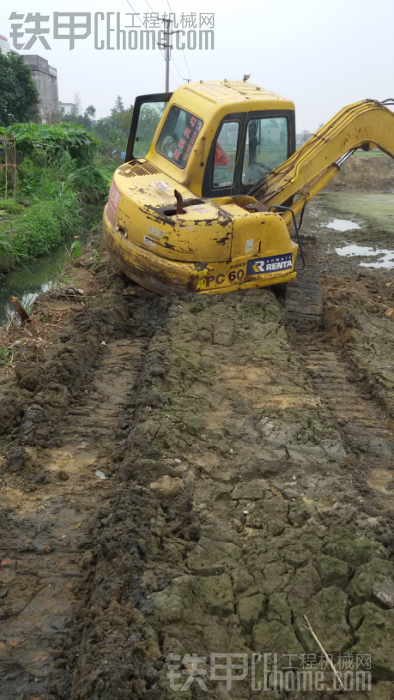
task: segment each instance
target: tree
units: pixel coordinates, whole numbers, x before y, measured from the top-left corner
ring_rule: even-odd
[[[89,105],[85,110],[83,114],[82,109],[82,104],[80,96],[77,92],[74,95],[74,103],[70,114],[60,116],[60,121],[67,123],[71,123],[83,126],[87,131],[92,131],[96,109],[93,105]]]
[[[86,109],[84,113],[84,117],[89,119],[92,120],[95,118],[96,110],[93,105],[89,105]]]
[[[111,153],[113,149],[126,150],[127,141],[129,134],[133,111],[133,105],[128,108],[116,113],[115,108],[111,110],[111,116],[100,119],[95,122],[93,129],[93,133],[101,142],[103,151]]]
[[[74,103],[71,109],[71,115],[74,117],[80,117],[82,113],[82,106],[81,99],[79,93],[75,93],[74,96]]]
[[[112,116],[113,116],[123,111],[124,111],[124,106],[123,99],[118,95],[115,102],[115,106],[111,109],[111,112]]]
[[[10,52],[7,54],[3,54],[0,49],[0,126],[7,126],[13,123],[22,123],[36,120],[38,116],[37,106],[39,101],[39,95],[31,75],[31,69],[24,61],[23,57]]]

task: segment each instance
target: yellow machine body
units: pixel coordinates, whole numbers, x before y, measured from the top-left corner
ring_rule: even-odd
[[[340,170],[336,160],[358,146],[367,149],[377,146],[392,156],[394,149],[394,114],[384,106],[371,100],[358,103],[343,110],[300,149],[272,170],[251,189],[254,196],[228,190],[224,196],[203,196],[208,168],[212,167],[219,126],[227,120],[238,119],[245,125],[251,114],[287,114],[294,120],[294,106],[292,102],[248,83],[212,82],[183,85],[175,91],[164,110],[146,157],[141,159],[132,158],[115,171],[104,215],[104,237],[111,257],[123,272],[140,285],[160,294],[172,292],[217,293],[292,281],[296,275],[294,268],[298,247],[289,234],[292,218],[292,211],[268,211],[268,205],[280,206],[292,202],[294,214]],[[201,125],[183,169],[159,152],[158,143],[170,111],[175,106],[194,116]],[[238,148],[245,148],[246,127],[240,130]]]
[[[244,83],[218,83],[189,84],[178,89],[173,95],[162,116],[146,158],[125,163],[114,174],[109,200],[104,213],[104,235],[111,257],[126,274],[142,286],[162,294],[172,291],[183,292],[212,293],[266,285],[295,278],[294,265],[298,247],[290,238],[288,228],[279,214],[258,211],[250,212],[244,207],[256,201],[248,196],[201,198],[203,180],[208,154],[220,123],[228,114],[281,109],[294,110],[293,103],[255,86]],[[202,127],[185,168],[181,169],[156,151],[156,144],[170,108],[175,104],[195,115],[202,121]],[[185,213],[176,215],[174,189],[182,195]]]

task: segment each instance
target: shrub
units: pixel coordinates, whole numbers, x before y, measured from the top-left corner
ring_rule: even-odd
[[[0,210],[4,211],[9,214],[11,215],[15,215],[21,213],[24,209],[23,205],[22,205],[16,201],[11,199],[3,200],[0,199]]]
[[[18,218],[15,224],[15,232],[12,238],[17,251],[22,251],[29,257],[46,254],[65,237],[77,230],[80,224],[79,205],[77,196],[73,192],[68,192],[56,200],[40,202],[32,205],[24,216]]]
[[[38,149],[50,152],[55,156],[61,152],[66,151],[70,154],[71,158],[77,161],[81,165],[91,162],[98,149],[99,143],[93,134],[86,131],[82,126],[62,122],[56,125],[28,123],[16,124],[6,127],[0,127],[0,133],[15,138],[18,152],[26,155],[30,155]]]

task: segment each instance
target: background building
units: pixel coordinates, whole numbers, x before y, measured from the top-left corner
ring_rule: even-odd
[[[48,64],[47,60],[36,55],[24,55],[25,62],[28,63],[31,69],[32,77],[36,85],[39,94],[40,100],[38,105],[41,117],[43,123],[51,122],[57,120],[59,109],[57,70]]]
[[[73,103],[67,103],[59,102],[59,110],[62,116],[63,115],[69,115],[73,113],[73,109],[77,106]]]
[[[12,51],[12,49],[6,37],[0,35],[0,48],[3,53],[7,53],[11,51]],[[14,53],[16,53],[15,50]]]

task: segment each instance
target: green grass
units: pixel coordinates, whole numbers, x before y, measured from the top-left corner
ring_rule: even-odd
[[[15,215],[21,213],[24,209],[23,205],[12,199],[0,199],[0,217],[4,213],[10,215]]]
[[[0,346],[0,370],[4,370],[13,361],[14,353],[13,349]]]
[[[99,160],[82,167],[66,153],[61,153],[55,157],[43,151],[25,159],[18,170],[18,197],[24,201],[26,207],[11,199],[0,199],[0,270],[5,271],[15,264],[47,253],[64,239],[82,233],[87,222],[84,205],[103,203],[108,195],[109,184],[113,173],[108,166],[101,167]]]
[[[369,158],[374,157],[390,157],[379,149],[374,149],[370,151],[363,151],[362,149],[358,149],[355,153],[353,157],[361,157],[365,158],[365,157]]]

